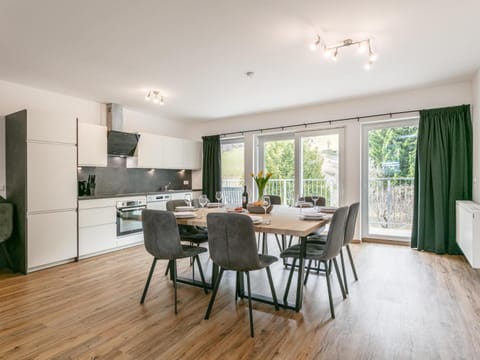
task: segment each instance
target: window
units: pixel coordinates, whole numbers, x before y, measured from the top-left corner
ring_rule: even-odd
[[[221,160],[222,182],[223,202],[226,204],[241,204],[241,196],[245,182],[244,175],[244,142],[243,138],[233,138],[229,139],[221,139]]]

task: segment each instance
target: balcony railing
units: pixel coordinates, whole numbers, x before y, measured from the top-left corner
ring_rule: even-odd
[[[369,181],[369,207],[369,224],[370,232],[374,232],[384,233],[387,229],[391,229],[392,233],[396,230],[407,233],[411,227],[413,212],[413,177],[403,177],[401,178],[371,178]],[[305,179],[303,182],[303,194],[307,196],[314,194],[325,197],[327,205],[332,206],[338,206],[338,198],[337,183],[321,179]],[[277,195],[281,197],[284,204],[292,205],[294,201],[294,179],[270,179],[266,187],[265,194]],[[241,204],[241,195],[243,191],[243,179],[225,179],[222,184],[223,188],[224,202],[228,204]],[[252,194],[250,194],[250,201],[252,201]]]

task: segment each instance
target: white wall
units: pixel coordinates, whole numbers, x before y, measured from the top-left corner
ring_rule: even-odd
[[[474,136],[473,137],[474,142],[473,151],[473,200],[480,203],[480,153],[479,155],[480,146],[479,141],[480,143],[480,68],[474,77],[472,81],[473,89],[473,98],[472,102],[473,108],[473,115],[472,119]]]
[[[70,117],[78,117],[79,121],[96,124],[106,124],[106,109],[105,105],[92,101],[60,94],[4,81],[0,81],[0,195],[4,196],[4,192],[2,189],[5,185],[5,144],[4,121],[2,116],[24,109],[37,110],[52,112],[57,112]],[[185,124],[154,116],[144,114],[124,108],[124,125],[125,131],[137,132],[138,131],[150,132],[168,136],[185,137],[186,130],[187,128]]]
[[[335,119],[401,111],[432,108],[472,103],[472,85],[470,81],[446,85],[424,88],[333,103],[265,113],[217,120],[201,123],[191,127],[191,136],[200,136],[267,127],[281,126]],[[345,163],[343,196],[341,196],[345,205],[360,200],[361,124],[353,121],[332,125],[332,127],[344,126],[345,131]],[[201,187],[201,174],[199,172],[194,174],[192,181],[194,187]],[[250,145],[246,149],[246,159],[252,157],[254,147]],[[255,135],[247,134],[248,144],[253,144],[251,138]],[[330,127],[326,125],[319,127],[308,127],[309,129]],[[370,122],[386,120],[371,118]],[[252,171],[251,167],[244,172],[248,174]],[[250,195],[253,191],[248,181]],[[368,121],[362,119],[362,123]]]

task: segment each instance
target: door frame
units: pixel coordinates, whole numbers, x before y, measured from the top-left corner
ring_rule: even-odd
[[[418,126],[419,124],[419,115],[402,119],[389,120],[365,123],[361,123],[361,172],[360,176],[361,190],[361,238],[369,238],[387,240],[405,242],[411,242],[411,237],[407,238],[399,236],[380,235],[370,234],[369,232],[368,219],[368,209],[369,211],[368,202],[368,155],[368,135],[369,131],[374,130],[393,127]]]

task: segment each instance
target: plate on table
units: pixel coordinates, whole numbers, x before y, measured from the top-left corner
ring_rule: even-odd
[[[317,221],[325,219],[325,216],[321,214],[317,213],[306,213],[299,215],[299,218],[303,220],[310,220]]]
[[[301,201],[300,202],[296,202],[294,205],[294,207],[301,208],[299,207],[305,208],[309,208],[313,207],[313,204],[311,202],[307,202]]]
[[[320,207],[319,210],[319,212],[328,213],[335,213],[335,212],[337,209],[337,207]]]
[[[261,224],[263,222],[263,218],[259,216],[252,215],[248,215],[252,220],[253,224]]]
[[[189,211],[187,212],[174,212],[175,217],[178,218],[192,218],[196,217],[196,214],[193,212],[189,212]]]
[[[177,206],[175,209],[175,211],[180,212],[190,212],[197,211],[195,210],[197,209],[192,206]]]
[[[246,210],[240,207],[238,208],[226,208],[227,212],[232,213],[242,213],[246,212]]]
[[[211,202],[209,203],[208,203],[206,207],[209,208],[214,208],[221,207],[222,204],[221,204],[217,202]]]

